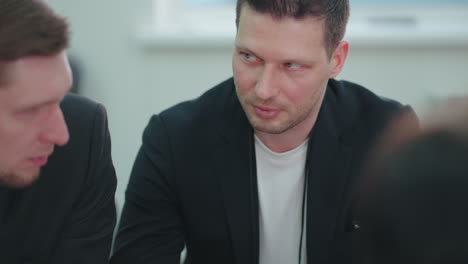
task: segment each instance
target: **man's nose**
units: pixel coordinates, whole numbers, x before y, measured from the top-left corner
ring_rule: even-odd
[[[62,146],[68,143],[69,139],[69,134],[67,126],[64,119],[62,111],[58,105],[55,110],[54,109],[46,123],[46,126],[42,134],[42,140],[52,143],[55,145]]]
[[[265,64],[257,80],[257,84],[256,85],[255,90],[257,97],[263,100],[267,100],[271,98],[276,96],[279,92],[279,86],[277,73],[273,65],[269,65]]]

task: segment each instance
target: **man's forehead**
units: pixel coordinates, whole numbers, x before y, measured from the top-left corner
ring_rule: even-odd
[[[12,111],[17,111],[28,108],[44,106],[50,104],[55,104],[60,102],[66,94],[59,93],[53,94],[48,93],[44,93],[38,90],[37,91],[31,90],[25,91],[14,86],[10,86],[3,90],[0,88],[0,108],[5,109],[3,110],[9,109]]]
[[[14,82],[18,77],[18,75],[24,71],[25,70],[21,69],[27,66],[30,68],[35,68],[41,65],[39,65],[31,64],[33,65],[29,66],[28,65],[29,60],[25,60],[25,58],[31,58],[29,57],[23,57],[17,59],[0,63],[0,77],[1,83],[2,85],[0,89],[11,89]]]
[[[296,19],[292,18],[277,19],[272,17],[267,14],[252,13],[247,15],[240,21],[235,41],[235,47],[239,50],[247,50],[261,57],[273,57],[280,61],[287,60],[310,63],[322,59],[326,54],[323,32],[323,21],[315,18]]]
[[[2,75],[4,81],[0,92],[3,98],[0,98],[0,101],[11,100],[10,104],[14,102],[18,107],[45,104],[53,102],[59,102],[69,90],[71,85],[71,74],[66,57],[62,54],[58,54],[53,56],[30,56],[18,59],[4,64]]]
[[[0,61],[0,91],[8,88],[8,85],[11,78],[11,62],[7,61]]]

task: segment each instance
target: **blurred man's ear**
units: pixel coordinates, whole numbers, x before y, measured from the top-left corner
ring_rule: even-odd
[[[343,68],[348,54],[349,48],[349,44],[348,42],[343,40],[338,45],[334,52],[331,58],[332,68],[332,70],[330,74],[330,78],[334,78],[341,72]]]

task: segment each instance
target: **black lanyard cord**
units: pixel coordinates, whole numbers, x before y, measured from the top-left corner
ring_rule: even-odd
[[[301,219],[301,230],[300,234],[299,247],[298,264],[301,264],[302,254],[302,245],[304,233],[305,217],[305,209],[307,193],[308,179],[308,167],[306,164],[305,168],[306,167],[304,176],[303,193],[302,200]]]

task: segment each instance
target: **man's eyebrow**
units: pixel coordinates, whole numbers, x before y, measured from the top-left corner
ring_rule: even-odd
[[[281,59],[282,63],[296,63],[298,64],[312,66],[316,64],[316,60],[310,58],[308,59],[294,58],[290,59],[286,59],[282,60]],[[238,51],[243,51],[253,55],[258,58],[262,58],[250,49],[241,45],[238,45],[236,42],[235,46],[235,50]]]
[[[249,50],[247,48],[237,44],[236,42],[235,47],[235,49],[238,50]]]
[[[241,46],[236,44],[235,47],[236,50],[239,51],[244,51],[257,57],[259,57],[255,52],[250,49],[246,47]]]

